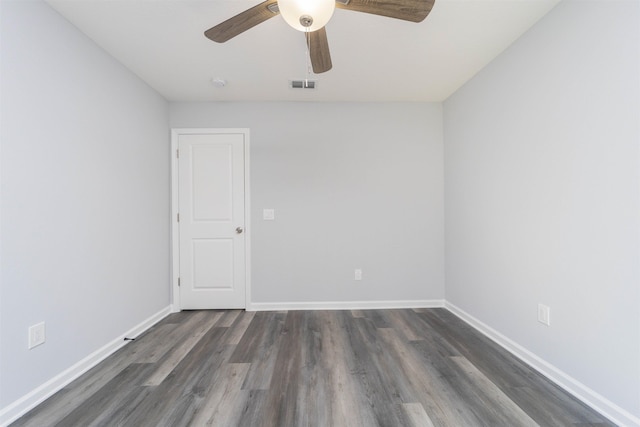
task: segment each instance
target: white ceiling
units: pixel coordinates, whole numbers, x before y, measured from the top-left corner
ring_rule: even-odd
[[[170,101],[350,101],[373,102],[404,101],[442,101],[454,92],[555,6],[561,0],[436,0],[432,11],[423,22],[417,24],[373,15],[336,9],[333,18],[326,26],[333,64],[333,70],[309,77],[318,81],[316,90],[295,90],[289,88],[289,80],[307,78],[306,44],[303,34],[290,28],[279,15],[223,44],[214,43],[203,36],[205,30],[258,3],[262,0],[46,0],[49,4],[108,52]],[[211,83],[214,78],[226,79],[227,85],[221,89]]]

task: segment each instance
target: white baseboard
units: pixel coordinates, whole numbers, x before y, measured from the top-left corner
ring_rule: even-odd
[[[10,424],[87,371],[115,352],[126,344],[125,337],[133,337],[138,336],[160,320],[167,316],[171,311],[171,307],[168,306],[148,318],[142,322],[64,371],[17,400],[0,410],[0,426],[4,427]]]
[[[387,309],[410,308],[440,308],[445,306],[445,300],[393,300],[389,301],[345,301],[323,302],[287,302],[265,303],[252,303],[245,309],[248,311],[271,311],[294,310],[342,310]]]
[[[630,427],[640,427],[640,419],[599,394],[525,348],[451,303],[445,301],[445,308],[511,353],[520,359],[565,390],[619,426]]]

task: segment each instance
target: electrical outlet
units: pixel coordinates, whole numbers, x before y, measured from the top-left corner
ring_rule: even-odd
[[[273,209],[263,209],[263,220],[275,220],[275,210]]]
[[[360,269],[355,269],[354,276],[354,280],[358,281],[362,280],[362,270]]]
[[[45,321],[40,323],[36,324],[29,327],[28,342],[28,348],[31,349],[35,347],[44,343],[45,341]]]
[[[548,326],[550,326],[550,307],[547,306],[542,304],[538,304],[538,321]]]

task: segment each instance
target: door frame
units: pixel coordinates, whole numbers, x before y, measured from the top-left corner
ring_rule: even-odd
[[[179,184],[178,141],[180,135],[201,134],[244,134],[244,213],[245,263],[245,309],[250,308],[251,294],[251,262],[250,237],[251,233],[250,214],[250,154],[249,128],[171,128],[171,216],[170,220],[171,228],[171,308],[172,312],[181,312],[180,291],[178,284],[180,255],[179,226],[177,219],[179,210]]]

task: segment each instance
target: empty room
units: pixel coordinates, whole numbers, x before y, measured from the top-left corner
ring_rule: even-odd
[[[308,13],[289,0],[0,0],[0,426],[633,426],[640,427],[640,2],[633,0],[326,0]]]

